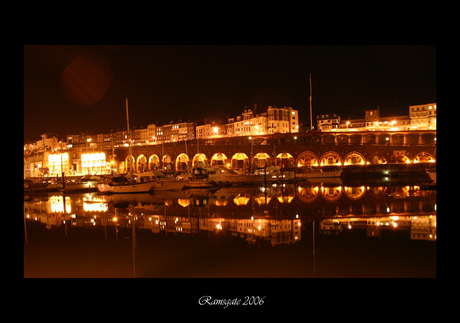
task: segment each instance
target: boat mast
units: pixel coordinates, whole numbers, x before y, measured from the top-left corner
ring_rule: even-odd
[[[313,126],[312,109],[312,89],[311,78],[311,74],[309,74],[309,78],[310,92],[310,124],[311,128],[309,129],[313,130]]]
[[[128,177],[131,177],[133,173],[133,169],[132,158],[131,159],[132,153],[131,138],[131,134],[130,130],[129,121],[128,102],[128,98],[126,98],[126,109],[127,127],[128,134],[129,150],[129,161],[130,169],[128,173]]]

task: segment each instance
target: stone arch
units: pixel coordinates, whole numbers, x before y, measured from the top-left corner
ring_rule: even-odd
[[[185,171],[190,168],[190,161],[188,155],[184,153],[181,153],[176,157],[175,168],[176,171]]]
[[[410,160],[405,154],[401,153],[394,153],[390,158],[390,163],[410,163]]]
[[[361,153],[354,151],[352,151],[345,156],[343,160],[343,164],[344,166],[351,165],[363,165],[367,162],[366,161],[364,157]]]
[[[224,165],[222,166],[227,166],[228,162],[228,159],[226,155],[222,153],[216,153],[211,157],[211,161],[210,166],[219,166]]]
[[[148,165],[148,169],[151,170],[156,170],[160,168],[161,168],[161,164],[159,156],[155,154],[154,154],[149,157]]]
[[[320,159],[320,165],[323,166],[341,166],[342,164],[342,159],[340,155],[336,152],[332,151],[328,151],[323,154]]]
[[[294,162],[294,160],[293,156],[289,153],[281,153],[276,156],[276,165],[282,167],[286,167],[293,166]]]
[[[249,159],[247,155],[244,153],[240,152],[233,155],[231,161],[231,167],[234,169],[249,169]]]
[[[163,170],[165,170],[169,171],[174,169],[174,158],[168,153],[166,153],[162,158],[162,164]]]
[[[126,172],[130,171],[130,169],[129,156],[132,157],[131,158],[132,164],[134,169],[136,166],[134,165],[136,165],[134,156],[132,155],[128,155],[128,156],[126,156],[124,163],[124,172],[128,173]]]
[[[421,152],[414,157],[413,162],[414,163],[431,163],[436,162],[436,158],[432,155],[428,153],[424,152]]]
[[[145,155],[142,154],[138,156],[136,162],[136,168],[135,166],[136,172],[143,172],[147,170],[147,160],[145,156]]]
[[[257,167],[267,167],[271,165],[271,158],[269,154],[261,152],[262,153],[259,153],[254,156],[254,162]]]
[[[319,164],[319,160],[318,156],[314,153],[310,151],[305,151],[298,155],[297,160],[297,165],[298,167],[307,166],[318,166]]]
[[[387,162],[387,161],[383,155],[379,153],[375,152],[368,156],[367,162],[371,164],[386,164]]]
[[[192,160],[192,167],[196,167],[200,165],[203,165],[207,163],[207,158],[205,154],[203,153],[196,153]]]

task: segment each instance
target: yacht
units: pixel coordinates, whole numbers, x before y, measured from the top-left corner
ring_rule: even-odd
[[[228,183],[235,184],[254,184],[259,181],[263,180],[263,176],[252,174],[243,174],[239,173],[232,169],[222,166],[212,167],[205,168],[205,172],[207,173],[209,181],[219,184],[224,184]]]
[[[148,171],[150,172],[136,173],[131,177],[122,175],[120,176],[113,177],[110,183],[102,183],[98,184],[98,191],[104,193],[134,193],[156,191],[181,190],[185,185],[185,181],[180,181],[173,179],[167,179],[164,174],[158,171]]]

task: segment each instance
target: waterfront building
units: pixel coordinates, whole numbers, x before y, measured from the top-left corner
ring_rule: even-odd
[[[255,104],[253,109],[246,107],[241,116],[233,117],[228,119],[227,128],[227,137],[242,136],[264,135],[268,133],[268,123],[267,112],[261,110],[262,107]]]
[[[430,103],[428,104],[409,106],[409,115],[381,117],[380,112],[380,108],[372,109],[365,109],[365,119],[344,119],[339,115],[333,113],[317,115],[317,129],[321,131],[396,131],[419,130],[436,130],[436,103]]]
[[[409,107],[410,113],[410,126],[411,130],[427,130],[436,129],[436,103],[428,103],[430,104],[417,105],[413,105]]]
[[[299,133],[299,124],[298,111],[286,106],[281,107],[275,106],[270,106],[266,109],[259,105],[255,104],[253,109],[246,107],[241,116],[239,116],[228,118],[228,122],[226,126],[227,130],[227,137],[250,136],[264,135],[278,133]]]
[[[219,125],[214,121],[209,122],[211,123],[206,123],[202,125],[196,126],[196,139],[207,139],[218,138],[223,137],[224,129],[226,134],[226,126]]]
[[[149,138],[148,135],[148,128],[136,128],[132,130],[132,144],[135,145],[142,145],[146,144]]]
[[[277,133],[295,133],[299,132],[299,123],[298,110],[295,110],[290,107],[282,106],[284,107],[273,106],[269,106],[267,110],[268,116],[268,133],[272,134]]]
[[[317,129],[320,131],[334,131],[334,129],[337,129],[340,123],[341,118],[340,115],[334,114],[336,113],[332,113],[330,114],[326,114],[318,115],[317,118]]]
[[[41,140],[34,142],[29,142],[24,144],[24,153],[40,152],[47,151],[53,151],[56,149],[60,148],[61,143],[59,141],[55,135],[48,133],[46,133],[41,135]]]

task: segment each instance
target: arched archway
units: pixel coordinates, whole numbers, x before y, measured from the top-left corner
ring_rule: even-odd
[[[271,160],[270,156],[266,153],[259,153],[254,156],[254,162],[257,168],[258,167],[267,167],[271,165]]]
[[[328,151],[321,156],[320,163],[321,166],[341,166],[342,164],[342,160],[341,156],[337,153],[333,151]]]
[[[298,167],[307,166],[318,166],[319,164],[319,159],[316,154],[310,151],[303,151],[297,158],[297,165]]]
[[[227,156],[225,154],[221,153],[215,153],[211,158],[211,162],[210,166],[227,166],[228,160]]]
[[[190,164],[189,157],[184,153],[182,153],[177,156],[175,166],[176,166],[175,169],[177,171],[185,171],[189,168]]]
[[[156,170],[160,168],[161,168],[160,158],[155,154],[154,154],[149,157],[148,168],[150,170]]]
[[[414,157],[413,162],[414,163],[432,163],[436,162],[436,160],[434,156],[430,154],[425,152],[422,152],[420,153]]]
[[[344,158],[343,166],[352,165],[364,165],[365,163],[365,159],[363,155],[362,154],[355,151],[348,153]]]
[[[277,155],[276,160],[276,165],[282,167],[286,167],[293,166],[294,162],[294,159],[292,155],[288,153],[281,153]]]
[[[162,158],[162,166],[164,170],[170,171],[174,169],[174,165],[173,158],[170,154],[165,154]]]
[[[240,152],[233,155],[231,161],[231,167],[234,169],[249,169],[249,160],[248,156],[244,153],[242,153]]]
[[[129,157],[131,157],[131,161],[133,166],[133,169],[135,169],[136,165],[134,156],[132,155],[126,157],[124,163],[124,167],[123,171],[126,173],[130,171],[131,169],[130,163],[129,161]]]
[[[390,158],[390,163],[410,163],[410,160],[405,154],[401,153],[394,153]]]
[[[371,164],[386,164],[387,162],[384,156],[378,153],[372,153],[372,154],[368,156],[368,160],[367,162]]]
[[[207,158],[205,154],[201,153],[198,153],[193,157],[192,162],[192,167],[196,167],[201,165],[202,166],[207,163]]]
[[[136,172],[143,172],[147,170],[147,161],[146,157],[142,154],[137,157],[136,166]]]

